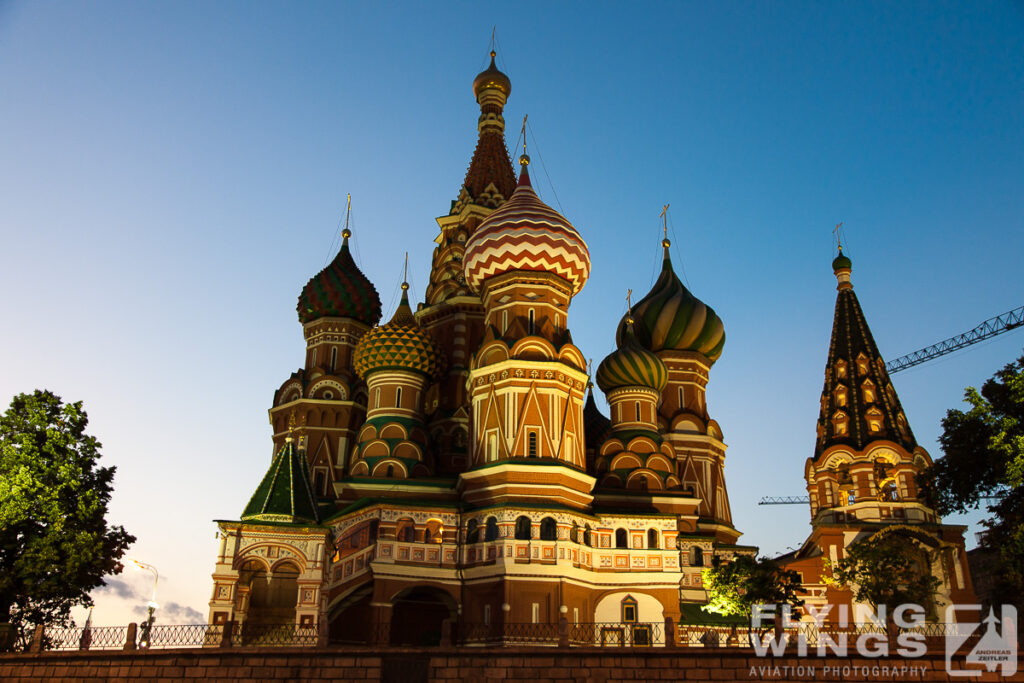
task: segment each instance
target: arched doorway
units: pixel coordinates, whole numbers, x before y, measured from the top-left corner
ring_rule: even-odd
[[[253,624],[287,624],[295,621],[298,592],[297,580],[300,572],[298,567],[290,562],[281,562],[268,573],[262,563],[250,559],[244,564],[240,573],[239,583],[249,588],[246,621]]]
[[[447,593],[439,589],[421,586],[405,590],[398,594],[392,602],[390,630],[390,645],[425,646],[434,646],[440,644],[442,623],[446,619],[454,619],[456,612],[455,600]]]

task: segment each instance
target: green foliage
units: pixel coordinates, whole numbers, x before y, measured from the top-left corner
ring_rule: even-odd
[[[67,624],[71,607],[92,605],[88,592],[103,584],[102,576],[121,572],[120,558],[135,539],[120,526],[109,527],[105,521],[115,467],[98,467],[100,442],[85,433],[88,420],[80,402],[65,404],[52,392],[36,390],[33,394],[15,395],[8,410],[0,418],[0,622],[11,621],[22,640],[33,625]]]
[[[799,573],[781,568],[773,559],[740,555],[728,562],[723,562],[720,557],[714,557],[710,568],[704,569],[702,573],[704,586],[708,593],[709,603],[701,608],[707,612],[728,616],[732,615],[749,617],[755,604],[790,604],[797,609],[805,603],[796,594],[801,587]],[[795,619],[799,614],[795,608],[793,614]]]
[[[940,515],[979,508],[982,496],[997,496],[997,502],[988,506],[991,517],[982,523],[988,528],[981,538],[980,545],[999,557],[994,566],[994,602],[1014,603],[1024,608],[1024,493],[1024,356],[999,371],[983,385],[981,391],[968,386],[964,399],[970,408],[966,411],[950,409],[943,421],[943,434],[940,439],[944,455],[918,479],[923,493]]]
[[[931,574],[931,565],[936,551],[928,549],[924,543],[937,544],[935,539],[901,526],[894,526],[882,530],[867,538],[852,544],[846,549],[846,557],[836,562],[825,559],[826,568],[831,570],[832,576],[824,576],[825,582],[833,586],[851,588],[856,602],[865,602],[876,608],[882,604],[893,610],[900,605],[910,603],[920,605],[928,611],[933,608],[933,597],[941,582]]]

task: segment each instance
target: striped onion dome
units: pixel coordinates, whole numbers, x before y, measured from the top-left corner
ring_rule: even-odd
[[[669,256],[670,241],[666,238],[662,243],[664,250],[663,268],[652,290],[632,308],[636,337],[642,346],[651,351],[673,350],[699,352],[713,363],[720,357],[725,341],[724,324],[712,309],[690,293],[675,274]],[[625,317],[618,327],[617,338],[621,344],[627,325]]]
[[[573,296],[582,289],[588,279],[591,265],[587,246],[579,234],[566,218],[541,201],[531,186],[527,167],[530,159],[524,154],[520,160],[522,169],[517,188],[506,202],[483,221],[467,242],[464,257],[464,271],[467,281],[474,291],[480,292],[486,279],[512,271],[531,271],[550,272],[567,280],[573,288]]]
[[[634,333],[633,326],[627,315],[627,327],[617,349],[603,360],[599,366],[596,375],[597,384],[605,394],[612,390],[625,387],[645,387],[653,389],[660,393],[668,383],[668,370],[660,358],[640,345]]]
[[[412,313],[408,300],[408,283],[402,283],[403,292],[400,304],[393,317],[387,324],[375,327],[361,338],[354,351],[354,369],[365,380],[369,374],[379,370],[391,369],[405,370],[417,372],[429,378],[436,378],[442,369],[443,359],[439,346],[428,332],[420,328]]]
[[[354,319],[370,326],[376,325],[381,317],[381,302],[376,289],[356,265],[349,250],[348,241],[351,232],[346,228],[343,232],[343,243],[337,255],[330,264],[309,280],[300,294],[297,306],[299,320],[304,324],[323,317],[345,317]]]

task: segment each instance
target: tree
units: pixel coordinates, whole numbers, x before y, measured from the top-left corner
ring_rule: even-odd
[[[930,613],[934,611],[933,598],[941,582],[932,575],[931,567],[941,546],[940,541],[924,533],[902,526],[890,526],[846,547],[845,556],[837,562],[825,561],[826,568],[831,570],[832,575],[823,577],[828,585],[851,588],[855,601],[869,604],[876,609],[884,604],[890,611],[903,604],[918,604]]]
[[[120,559],[135,538],[119,526],[108,526],[106,519],[115,467],[98,467],[100,442],[85,433],[88,419],[81,402],[64,404],[53,392],[36,390],[33,394],[15,395],[8,410],[0,417],[0,622],[9,622],[22,643],[32,625],[61,625],[69,623],[71,607],[93,605],[88,592],[103,584],[102,576],[121,572]]]
[[[796,595],[801,588],[800,575],[795,571],[781,568],[774,560],[762,557],[757,559],[747,555],[740,555],[725,563],[717,556],[713,558],[711,567],[703,570],[703,582],[709,598],[708,604],[702,607],[704,611],[726,616],[750,616],[754,605],[763,604],[781,605],[787,604],[799,609],[805,602]],[[793,619],[799,618],[798,611],[794,608]]]
[[[980,392],[972,387],[966,388],[964,398],[969,407],[967,412],[951,408],[943,420],[943,433],[940,442],[944,455],[919,477],[919,485],[930,504],[942,515],[978,508],[983,496],[991,496],[997,501],[986,508],[993,516],[982,522],[987,529],[980,537],[980,547],[989,550],[994,558],[993,602],[1013,603],[1024,609],[1024,356],[999,371],[983,385]]]

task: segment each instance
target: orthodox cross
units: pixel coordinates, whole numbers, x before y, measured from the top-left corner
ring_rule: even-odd
[[[835,235],[837,243],[837,247],[840,252],[842,251],[840,236],[840,230],[843,224],[844,223],[840,222],[835,227],[833,231]]]
[[[670,204],[666,203],[663,207],[662,211],[660,215],[663,219],[663,230],[664,236],[667,240],[667,212],[669,208]]]
[[[346,216],[345,231],[348,231],[349,227],[349,221],[351,209],[351,194],[347,192],[347,203]]]
[[[523,140],[523,154],[526,155],[527,153],[527,144],[526,133],[528,114],[524,114],[523,122],[522,127],[521,133]]]

